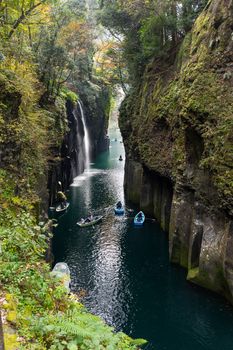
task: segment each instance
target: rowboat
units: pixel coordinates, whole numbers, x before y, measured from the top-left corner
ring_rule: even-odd
[[[94,216],[92,220],[90,221],[85,221],[88,219],[82,219],[81,221],[77,222],[77,225],[81,227],[86,227],[91,226],[95,224],[96,224],[102,220],[103,216]]]
[[[56,212],[65,212],[63,211],[67,210],[68,206],[69,208],[70,203],[68,202],[65,203],[67,204],[63,207],[62,208],[61,204],[56,207]]]
[[[123,207],[117,208],[117,205],[114,209],[116,215],[123,215],[124,213],[124,208]]]
[[[141,210],[134,218],[134,224],[137,226],[142,226],[144,223],[145,219],[145,215]]]

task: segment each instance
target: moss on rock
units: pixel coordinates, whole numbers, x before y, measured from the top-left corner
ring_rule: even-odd
[[[224,1],[214,0],[209,3],[195,22],[192,30],[181,43],[178,53],[171,63],[171,59],[160,61],[156,60],[148,65],[140,82],[126,98],[121,107],[120,125],[124,140],[129,166],[134,160],[153,175],[154,188],[163,187],[161,179],[167,179],[173,187],[172,208],[166,211],[167,220],[170,224],[169,233],[169,245],[171,261],[188,268],[188,279],[207,288],[220,292],[232,300],[233,290],[232,281],[232,248],[233,184],[233,99],[233,52],[232,29],[233,8],[230,0]],[[164,217],[162,213],[162,200],[154,200],[154,212],[164,228]],[[161,197],[160,192],[156,190],[157,199]],[[126,188],[129,187],[126,176]]]
[[[121,127],[126,143],[127,152],[137,158],[150,169],[157,171],[162,175],[178,180],[181,172],[185,173],[188,166],[187,151],[185,143],[185,133],[188,128],[193,128],[202,138],[204,145],[204,149],[197,168],[204,169],[210,173],[213,189],[216,190],[219,201],[217,205],[232,212],[233,206],[231,199],[233,195],[233,185],[232,181],[233,175],[231,164],[233,157],[232,144],[233,118],[232,113],[233,109],[231,75],[228,80],[224,74],[232,69],[230,62],[232,55],[228,48],[220,43],[226,43],[226,36],[231,41],[231,32],[221,29],[230,25],[231,20],[229,14],[230,10],[222,9],[222,4],[218,3],[219,13],[210,6],[199,16],[192,31],[184,40],[174,63],[169,66],[161,62],[159,70],[157,60],[153,69],[152,63],[145,72],[143,80],[140,85],[126,99],[121,109]],[[216,31],[215,27],[216,17],[221,13],[222,24]],[[218,45],[213,48],[210,44],[211,40],[217,40]],[[198,187],[194,176],[192,181],[194,187]]]

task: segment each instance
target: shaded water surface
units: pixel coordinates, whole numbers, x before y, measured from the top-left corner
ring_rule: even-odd
[[[56,262],[65,261],[71,269],[73,292],[86,292],[83,301],[90,311],[103,317],[107,323],[135,337],[142,337],[149,340],[146,350],[233,350],[233,309],[222,298],[208,292],[185,281],[185,272],[180,268],[169,264],[167,236],[154,221],[148,220],[143,228],[135,228],[132,224],[132,214],[131,210],[124,217],[116,217],[113,213],[113,205],[119,200],[124,201],[123,188],[124,164],[118,160],[120,154],[124,155],[123,145],[120,141],[119,131],[112,130],[110,152],[102,153],[88,171],[76,179],[69,192],[70,207],[67,213],[60,217],[53,244]],[[89,212],[105,214],[104,220],[96,226],[87,228],[80,228],[75,224],[81,217],[85,217]]]

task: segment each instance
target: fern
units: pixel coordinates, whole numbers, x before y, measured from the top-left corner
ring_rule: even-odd
[[[54,315],[50,314],[40,318],[33,317],[30,321],[36,339],[41,339],[45,340],[47,349],[51,350],[55,349],[74,350],[136,350],[140,345],[144,344],[144,340],[139,339],[135,341],[123,333],[114,333],[112,328],[106,325],[99,317],[89,314],[81,304],[73,304],[70,308],[64,312],[60,312]],[[65,345],[61,349],[61,344]]]

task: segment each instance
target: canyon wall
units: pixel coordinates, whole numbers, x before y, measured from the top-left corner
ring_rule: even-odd
[[[70,101],[66,101],[66,108],[67,130],[60,145],[59,145],[53,149],[54,155],[49,163],[49,173],[48,188],[50,192],[50,204],[54,203],[57,191],[62,190],[66,190],[72,182],[73,179],[84,171],[85,163],[84,130],[81,114],[80,107]],[[108,149],[109,145],[109,139],[107,135],[109,111],[110,107],[110,98],[109,91],[105,87],[92,84],[86,82],[81,85],[79,95],[83,110],[90,138],[90,152],[91,160],[95,158],[97,154]]]
[[[21,82],[16,75],[4,73],[0,73],[0,123],[1,127],[0,138],[0,168],[9,173],[15,184],[15,196],[22,195],[29,198],[33,197],[39,215],[46,216],[48,205],[52,205],[56,200],[56,193],[60,190],[66,190],[71,183],[73,178],[84,171],[85,153],[83,141],[84,137],[84,129],[80,109],[77,102],[73,102],[70,98],[58,97],[56,101],[41,103],[32,99],[31,95],[21,89]],[[108,149],[109,141],[107,136],[108,116],[110,105],[110,96],[107,89],[102,85],[98,86],[93,84],[85,89],[80,87],[80,95],[83,99],[82,105],[84,110],[91,141],[92,159],[101,151]]]
[[[89,131],[89,135],[91,140],[90,150],[91,154],[91,158],[94,159],[97,154],[108,149],[109,147],[109,139],[107,135],[108,127],[108,122],[110,110],[110,100],[111,98],[109,88],[100,81],[95,81],[92,77],[92,81],[88,80],[88,79],[77,84],[78,90],[78,94],[80,97],[86,118],[87,126]]]
[[[233,301],[233,225],[232,221],[233,211],[233,173],[232,169],[233,151],[232,143],[233,101],[233,2],[229,0],[214,0],[209,2],[206,8],[197,19],[191,32],[186,36],[178,49],[172,51],[166,59],[153,61],[149,64],[139,85],[134,87],[123,103],[121,109],[120,124],[127,155],[125,181],[126,198],[137,204],[148,214],[156,217],[165,231],[169,232],[170,260],[188,269],[187,278],[193,282],[225,295],[229,300]]]

